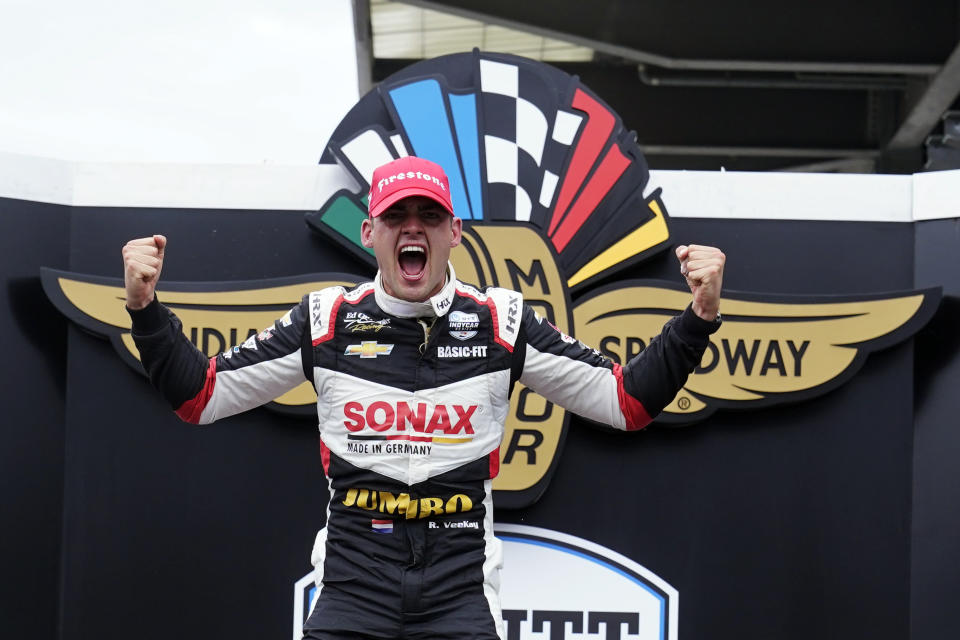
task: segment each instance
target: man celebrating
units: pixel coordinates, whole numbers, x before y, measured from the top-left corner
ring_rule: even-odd
[[[379,270],[373,282],[312,292],[269,329],[209,361],[183,336],[179,320],[157,301],[154,291],[162,268],[166,239],[160,235],[132,241],[123,248],[127,305],[133,320],[133,335],[150,378],[184,421],[205,424],[270,401],[307,379],[316,388],[322,460],[331,491],[326,527],[317,535],[312,558],[319,591],[303,637],[318,640],[357,638],[504,638],[498,595],[501,547],[493,535],[492,480],[499,470],[499,450],[513,386],[517,380],[578,415],[622,429],[641,429],[669,403],[700,361],[710,335],[719,325],[719,303],[725,256],[714,247],[680,246],[675,253],[693,294],[692,305],[665,325],[659,337],[622,368],[545,322],[513,291],[492,287],[482,291],[458,281],[448,258],[461,239],[461,220],[453,214],[447,177],[441,167],[425,159],[404,157],[377,168],[370,183],[369,217],[362,222],[361,241],[375,253]]]

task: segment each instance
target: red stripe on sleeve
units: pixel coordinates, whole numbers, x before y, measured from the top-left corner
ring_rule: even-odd
[[[507,342],[500,337],[498,317],[496,306],[492,298],[488,298],[486,302],[491,314],[494,337],[495,342],[496,342],[505,348],[511,353],[513,352],[513,345]]]
[[[335,322],[339,308],[345,297],[341,294],[337,299],[332,306],[328,321],[328,331],[322,336],[312,340],[312,345],[315,346],[333,338],[335,331]],[[312,323],[313,319],[311,315],[307,320]]]
[[[617,387],[618,399],[621,410],[626,420],[626,428],[628,431],[641,429],[649,424],[652,420],[642,403],[627,392],[623,385],[623,375],[621,365],[613,363],[613,372],[617,381]]]
[[[213,393],[216,379],[216,357],[210,358],[205,381],[203,386],[195,397],[185,402],[176,410],[176,414],[184,421],[193,424],[198,424],[202,413]]]
[[[490,473],[489,477],[492,479],[498,476],[500,463],[499,456],[499,447],[493,451],[489,455],[489,461]]]
[[[321,454],[321,460],[324,471],[326,476],[329,477],[330,455],[330,451],[321,438],[320,437],[319,443]]]
[[[513,353],[513,345],[504,340],[500,337],[499,328],[498,316],[495,303],[491,297],[485,296],[481,299],[473,295],[468,291],[458,288],[457,291],[460,295],[471,299],[482,305],[487,306],[490,311],[492,322],[495,343],[496,342],[505,348],[510,352]]]
[[[481,299],[474,295],[470,292],[464,289],[458,288],[456,290],[458,294],[471,299],[480,304],[487,304],[487,297],[485,296]]]

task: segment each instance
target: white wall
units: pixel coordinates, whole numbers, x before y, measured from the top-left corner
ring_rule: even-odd
[[[197,165],[181,164],[68,162],[0,152],[0,197],[82,206],[168,207],[244,209],[317,210],[339,188],[358,189],[351,178],[336,165],[273,166],[269,165]],[[805,174],[791,173],[671,171],[651,171],[650,189],[663,186],[663,198],[671,217],[742,218],[903,222],[940,218],[960,218],[960,170],[910,175]]]

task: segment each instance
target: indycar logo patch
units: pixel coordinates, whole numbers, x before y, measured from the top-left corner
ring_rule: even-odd
[[[468,313],[460,311],[452,311],[449,315],[448,320],[449,332],[451,336],[459,340],[464,341],[468,340],[476,336],[479,325],[479,315],[475,313]]]

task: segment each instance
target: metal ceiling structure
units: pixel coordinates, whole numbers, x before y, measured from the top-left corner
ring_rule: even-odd
[[[651,168],[909,173],[924,170],[932,144],[951,149],[949,113],[960,109],[960,0],[886,0],[866,5],[848,0],[777,3],[749,0],[738,3],[607,0],[558,0],[522,3],[511,0],[408,0],[401,3],[357,0],[358,32],[370,34],[371,81],[381,80],[416,59],[479,46],[542,59],[580,78],[619,112],[628,127],[636,130]],[[391,51],[378,40],[385,41],[383,17],[375,18],[378,28],[371,28],[371,5],[376,12],[404,5],[421,13],[420,26],[393,22],[392,29],[422,40]],[[467,34],[488,33],[495,28],[498,38],[478,42]],[[574,54],[549,58],[549,49]],[[444,34],[444,16],[455,31]],[[585,50],[594,52],[590,60],[583,60]]]

